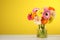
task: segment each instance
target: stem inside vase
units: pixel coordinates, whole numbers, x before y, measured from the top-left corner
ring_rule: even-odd
[[[42,24],[40,26],[39,24],[38,33],[38,37],[42,38],[46,38],[47,36],[47,29],[46,31],[45,26],[46,25]]]

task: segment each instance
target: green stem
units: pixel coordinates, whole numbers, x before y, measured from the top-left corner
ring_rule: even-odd
[[[40,25],[38,25],[39,27],[40,30]]]
[[[41,29],[45,29],[45,25],[43,24],[41,24]]]
[[[45,25],[43,24],[41,24],[42,33],[44,33]]]

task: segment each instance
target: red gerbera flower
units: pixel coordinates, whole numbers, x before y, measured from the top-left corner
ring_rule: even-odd
[[[28,14],[28,17],[27,15],[28,20],[32,20],[32,14]]]

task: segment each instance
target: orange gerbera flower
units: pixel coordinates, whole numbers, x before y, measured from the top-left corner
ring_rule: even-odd
[[[56,10],[52,7],[49,7],[48,10],[52,10],[54,11]]]
[[[37,14],[35,13],[33,13],[31,17],[32,17],[33,20],[34,18]]]
[[[44,19],[42,16],[41,22],[42,24],[46,24],[48,21],[48,19]]]

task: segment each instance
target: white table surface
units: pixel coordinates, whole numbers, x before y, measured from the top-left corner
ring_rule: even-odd
[[[60,40],[60,35],[48,35],[48,37],[46,38],[37,38],[36,35],[0,35],[0,40]]]

